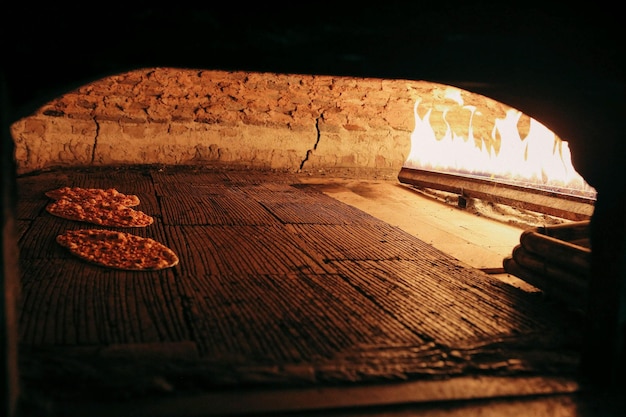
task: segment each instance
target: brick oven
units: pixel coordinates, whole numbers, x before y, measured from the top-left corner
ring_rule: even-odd
[[[15,175],[54,168],[132,165],[189,165],[253,167],[289,172],[310,171],[375,178],[396,178],[412,146],[406,139],[414,127],[413,106],[418,98],[435,97],[450,85],[494,99],[539,120],[571,144],[573,166],[598,193],[591,224],[592,255],[581,366],[582,379],[597,384],[621,385],[626,365],[626,196],[625,144],[621,119],[624,112],[623,68],[618,62],[617,22],[610,10],[566,10],[544,5],[477,7],[462,4],[454,7],[393,4],[371,9],[342,5],[317,5],[318,9],[275,3],[238,10],[230,6],[163,10],[151,6],[102,9],[89,18],[64,9],[23,10],[9,15],[28,20],[4,36],[11,43],[2,74],[2,174],[3,232],[2,308],[3,408],[12,416],[19,393],[16,304],[19,291],[15,226]]]
[[[170,68],[149,68],[118,74],[95,81],[48,103],[31,116],[22,119],[13,125],[12,134],[16,141],[17,171],[22,174],[52,167],[129,165],[138,164],[191,165],[219,164],[288,171],[371,171],[371,175],[395,177],[406,158],[410,145],[408,138],[413,124],[411,108],[416,97],[436,94],[436,86],[418,82],[328,76]]]

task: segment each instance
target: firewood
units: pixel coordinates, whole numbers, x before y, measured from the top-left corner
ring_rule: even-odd
[[[518,265],[543,276],[548,279],[555,285],[566,287],[576,292],[586,292],[588,285],[588,270],[577,272],[572,272],[552,263],[550,259],[544,258],[531,253],[525,250],[523,246],[519,245],[514,248],[512,253],[512,257]]]
[[[589,231],[590,221],[581,221],[548,226],[538,227],[536,231],[544,235],[550,236],[564,241],[571,242],[582,240],[589,240]]]
[[[590,267],[591,250],[553,237],[544,235],[533,230],[529,230],[522,233],[520,240],[522,246],[528,251],[541,257],[550,259],[552,263],[574,272],[588,271]]]
[[[575,309],[584,309],[587,303],[587,297],[585,292],[575,291],[566,286],[558,285],[551,279],[521,266],[511,257],[508,257],[503,260],[504,269],[509,273],[525,281],[541,290],[546,295]]]
[[[568,241],[572,244],[589,249],[591,249],[591,245],[590,238],[583,238],[579,239]]]

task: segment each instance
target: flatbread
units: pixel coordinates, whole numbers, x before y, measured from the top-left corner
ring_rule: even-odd
[[[102,266],[116,269],[137,271],[146,270],[159,270],[175,266],[179,263],[179,258],[170,248],[150,238],[141,237],[130,233],[101,229],[82,229],[78,230],[71,230],[57,236],[56,242],[69,250],[70,253],[88,262]]]
[[[77,201],[64,198],[60,199],[50,203],[46,206],[46,211],[55,216],[71,220],[90,223],[103,226],[120,227],[145,227],[152,224],[154,221],[153,217],[143,212],[119,203],[96,200],[81,200]]]
[[[139,197],[135,195],[129,195],[121,193],[113,188],[106,189],[96,188],[66,187],[56,189],[45,192],[45,195],[50,198],[55,200],[59,200],[64,198],[73,201],[94,201],[92,202],[102,201],[121,204],[130,207],[138,206],[140,203]]]

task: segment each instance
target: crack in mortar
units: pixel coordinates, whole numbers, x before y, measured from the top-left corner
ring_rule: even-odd
[[[96,150],[98,143],[99,130],[100,128],[99,124],[95,118],[94,117],[94,122],[96,126],[96,130],[94,138],[94,141],[92,149],[91,161],[91,165],[93,165],[95,160]]]
[[[320,118],[318,116],[315,121],[316,136],[316,140],[314,145],[312,149],[307,150],[305,158],[302,161],[299,169],[301,170],[303,169],[305,164],[314,151],[316,150],[320,141],[321,136],[319,128],[319,122]]]

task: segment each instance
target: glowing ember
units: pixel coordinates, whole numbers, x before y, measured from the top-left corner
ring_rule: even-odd
[[[460,89],[447,87],[443,103],[432,103],[420,106],[422,100],[418,99],[414,105],[415,128],[412,134],[411,151],[404,167],[484,177],[503,182],[508,182],[575,195],[584,195],[595,199],[595,192],[574,169],[568,144],[539,122],[512,108],[506,109],[504,117],[495,117],[488,103],[483,106],[465,105]],[[522,116],[529,121],[524,137],[520,131],[520,120]],[[471,95],[476,103],[478,99],[489,100],[477,95]],[[476,118],[482,120],[477,130]],[[439,119],[439,123],[431,123],[434,118]],[[454,111],[455,117],[448,117]]]

